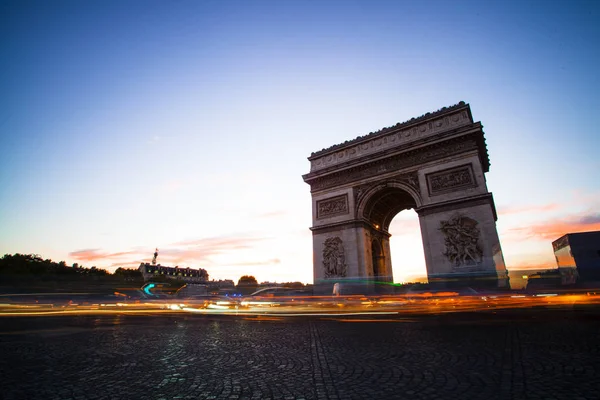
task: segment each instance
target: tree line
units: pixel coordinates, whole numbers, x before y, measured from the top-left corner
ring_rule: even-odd
[[[110,281],[115,279],[129,281],[143,282],[143,277],[139,270],[135,269],[119,267],[112,274],[106,270],[94,266],[88,268],[75,263],[69,266],[63,261],[56,262],[50,259],[45,259],[37,254],[16,254],[5,254],[0,260],[0,275],[4,281],[57,280],[105,280]],[[254,276],[244,275],[238,281],[236,287],[243,292],[252,292],[265,283],[259,284]],[[294,288],[304,288],[304,284],[300,282],[288,282],[276,285]],[[167,283],[175,283],[179,281],[160,276],[152,277],[152,281],[163,281]],[[181,285],[186,284],[182,280]]]
[[[102,278],[118,277],[127,280],[138,279],[142,278],[140,272],[136,269],[119,268],[112,274],[106,270],[95,267],[87,268],[75,263],[71,266],[68,266],[65,261],[56,262],[49,259],[43,259],[40,255],[34,254],[17,254],[5,254],[0,260],[0,275],[5,277],[34,279],[37,278],[68,277],[77,278],[93,277],[97,279]]]

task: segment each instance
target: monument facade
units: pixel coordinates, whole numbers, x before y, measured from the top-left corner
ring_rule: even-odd
[[[315,285],[344,280],[393,281],[389,227],[393,218],[402,210],[413,209],[418,213],[423,243],[428,279],[449,286],[460,284],[503,287],[507,285],[507,276],[496,226],[497,217],[492,194],[488,191],[484,174],[489,171],[490,164],[482,124],[474,121],[469,104],[460,103],[313,153],[308,159],[311,165],[310,172],[302,177],[310,185],[313,208],[312,218],[314,277]]]

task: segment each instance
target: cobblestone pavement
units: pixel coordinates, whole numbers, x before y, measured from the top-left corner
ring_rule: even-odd
[[[180,315],[157,316],[97,316],[34,318],[4,318],[0,320],[0,397],[6,399],[356,399],[600,399],[600,309],[580,310],[520,310],[418,317],[335,317],[289,318]]]

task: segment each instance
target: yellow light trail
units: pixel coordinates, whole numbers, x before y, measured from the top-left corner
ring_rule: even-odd
[[[542,293],[535,295],[459,296],[444,295],[440,297],[435,294],[420,297],[394,296],[303,297],[302,301],[287,301],[283,299],[254,300],[250,302],[236,302],[219,300],[198,302],[172,299],[152,302],[124,301],[87,304],[17,303],[0,303],[0,317],[22,316],[100,315],[119,314],[137,315],[190,314],[248,316],[269,315],[275,317],[313,316],[320,317],[330,316],[395,315],[437,314],[457,312],[492,311],[507,309],[525,309],[533,307],[566,307],[589,304],[600,304],[600,295],[590,293],[580,294],[565,294]]]

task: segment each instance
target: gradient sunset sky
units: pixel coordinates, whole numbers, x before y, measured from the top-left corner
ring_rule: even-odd
[[[568,232],[600,230],[600,1],[251,1],[21,1],[0,2],[0,72],[0,253],[36,253],[45,258],[113,270],[118,266],[133,267],[150,260],[156,246],[161,264],[206,268],[213,279],[237,279],[244,274],[255,275],[259,281],[312,281],[311,196],[300,175],[308,173],[310,153],[462,101],[470,103],[474,119],[483,123],[492,166],[486,181],[498,207],[498,228],[507,268],[555,267],[551,241]],[[417,213],[408,210],[398,215],[391,226],[394,278],[399,282],[426,275]]]

